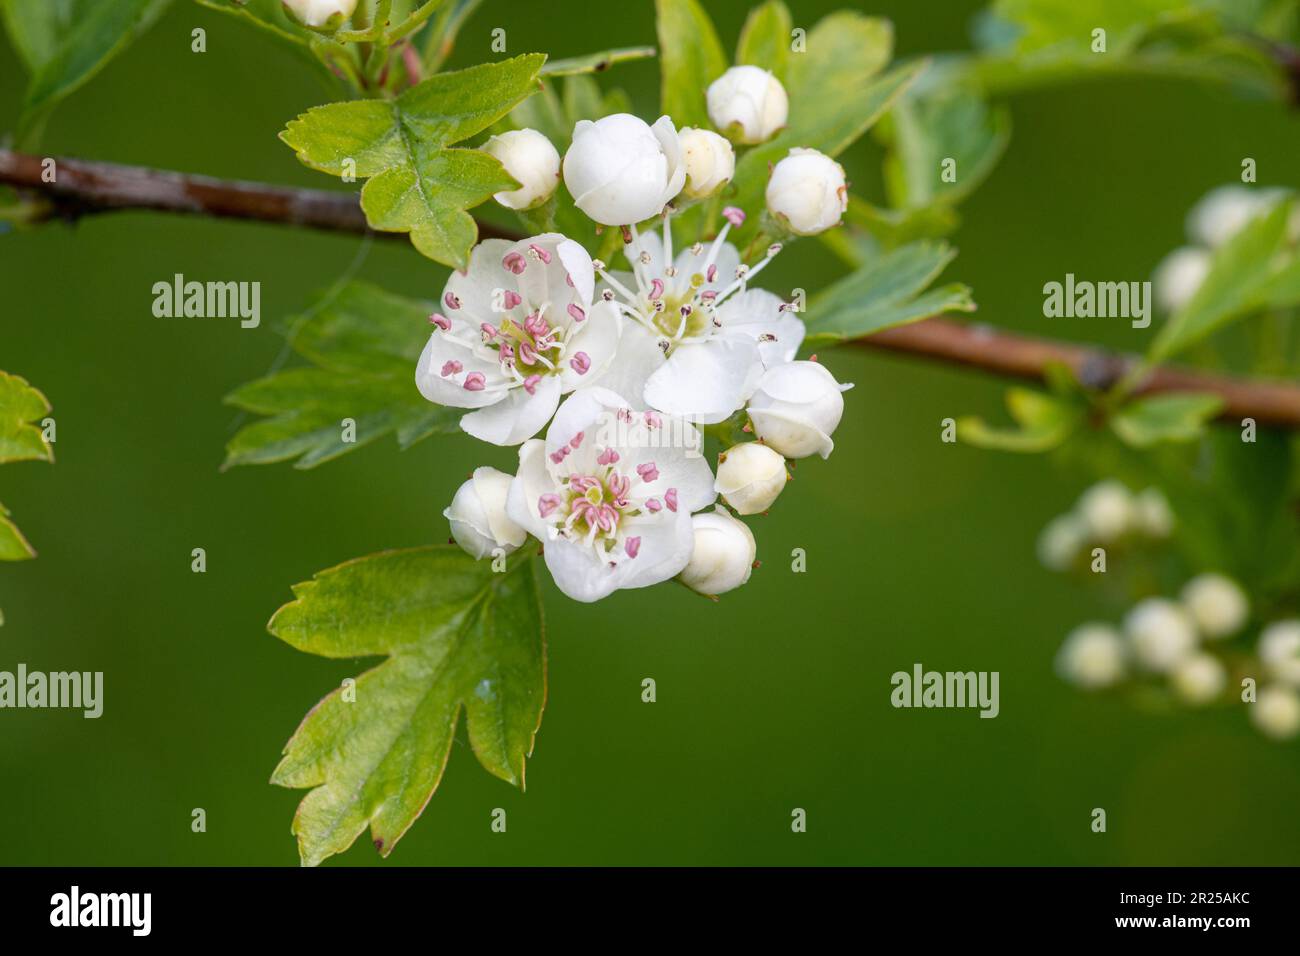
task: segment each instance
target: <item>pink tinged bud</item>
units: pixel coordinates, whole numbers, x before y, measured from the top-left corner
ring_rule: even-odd
[[[708,282],[712,284],[715,280],[717,275],[717,266],[715,264],[709,266],[706,277]]]
[[[569,441],[569,446],[574,449],[579,448],[585,436],[584,432],[580,431]]]
[[[678,507],[678,493],[676,488],[669,488],[664,495],[664,500],[669,510],[675,513]]]
[[[650,293],[648,297],[652,301],[657,300],[662,297],[664,290],[664,282],[657,278],[652,281]]]
[[[541,247],[535,244],[530,244],[529,248],[536,256],[539,260],[545,264],[549,264],[551,260],[551,254]]]
[[[444,294],[444,303],[447,308],[453,310],[461,309],[461,303],[457,296],[449,291]]]
[[[522,254],[516,251],[512,251],[505,256],[502,261],[503,267],[512,273],[516,275],[522,274],[526,268],[526,259]]]
[[[613,448],[607,448],[597,457],[597,463],[601,465],[607,465],[615,463],[619,460],[619,455]]]
[[[638,474],[644,482],[649,483],[657,480],[659,476],[658,470],[653,462],[647,462],[637,466],[636,470]]]
[[[584,310],[575,303],[570,303],[567,309],[569,315],[577,322],[581,322],[585,320],[586,316]]]
[[[536,391],[537,386],[541,380],[541,376],[537,374],[533,374],[524,379],[523,386],[526,391],[530,395],[534,395]]]
[[[733,227],[740,227],[744,223],[746,216],[742,210],[736,207],[728,206],[723,209],[722,214]]]
[[[571,368],[579,375],[585,375],[591,367],[591,361],[586,352],[579,351],[571,358],[570,363]]]
[[[648,409],[644,414],[644,420],[648,427],[653,428],[658,428],[662,426],[662,419],[659,414]]]
[[[541,517],[544,518],[549,517],[562,503],[560,496],[552,493],[540,495],[538,502],[538,510]]]
[[[658,513],[662,508],[661,502],[656,498],[651,498],[646,500],[645,505],[648,511],[652,513]]]
[[[459,361],[453,360],[448,360],[442,365],[441,372],[442,377],[448,377],[462,371],[463,367]]]
[[[505,290],[503,297],[503,305],[506,310],[510,310],[521,304],[522,298],[518,293],[510,290]]]
[[[444,316],[438,313],[434,313],[429,316],[429,321],[440,329],[447,332],[451,327],[451,321]]]
[[[472,372],[467,375],[463,385],[464,389],[470,391],[479,391],[484,389],[486,382],[482,372]]]
[[[636,558],[640,548],[641,540],[640,536],[628,536],[624,542],[624,548],[629,558]]]

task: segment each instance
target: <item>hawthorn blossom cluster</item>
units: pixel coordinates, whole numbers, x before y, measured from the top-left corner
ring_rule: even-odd
[[[1093,547],[1119,548],[1139,546],[1168,539],[1174,528],[1174,517],[1166,498],[1159,488],[1151,487],[1135,493],[1119,481],[1111,479],[1097,483],[1085,491],[1071,510],[1056,517],[1045,526],[1038,538],[1037,549],[1040,562],[1050,570],[1065,571],[1085,567]]]
[[[831,453],[846,390],[821,363],[796,359],[804,338],[804,323],[788,303],[752,282],[782,249],[778,240],[818,233],[838,224],[848,202],[843,168],[815,150],[793,149],[770,170],[762,234],[772,239],[748,260],[728,239],[746,221],[746,211],[723,204],[723,192],[736,172],[736,148],[768,140],[787,124],[788,100],[779,80],[759,67],[738,66],[718,78],[705,93],[714,130],[677,128],[667,115],[650,124],[624,113],[577,123],[564,157],[538,130],[520,129],[495,135],[484,145],[520,186],[494,198],[514,210],[533,210],[551,201],[562,179],[576,208],[604,229],[619,230],[626,270],[599,261],[575,240],[553,231],[514,242],[489,238],[472,249],[467,269],[453,273],[430,320],[434,327],[416,368],[416,385],[428,401],[464,410],[462,430],[491,445],[518,447],[516,474],[478,468],[445,510],[455,542],[476,558],[507,553],[536,537],[557,586],[576,601],[596,601],[619,589],[644,587],[674,578],[711,597],[744,585],[755,563],[756,541],[741,516],[767,512],[788,481],[787,460]],[[721,212],[716,230],[686,248],[674,248],[673,215],[696,202]],[[723,450],[713,471],[703,453],[703,429],[726,439],[738,429],[755,437]]]

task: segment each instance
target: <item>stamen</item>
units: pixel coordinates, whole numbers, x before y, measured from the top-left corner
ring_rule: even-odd
[[[516,275],[522,274],[525,271],[527,263],[525,257],[517,251],[512,251],[503,258],[502,263],[507,270]]]
[[[443,331],[448,331],[451,327],[451,321],[444,316],[438,313],[434,313],[429,316],[429,322],[433,324]]]
[[[463,370],[463,365],[459,361],[453,360],[448,360],[443,365],[441,369],[441,377],[447,377],[456,374]]]
[[[484,389],[486,384],[485,376],[480,372],[475,371],[468,374],[463,384],[464,389],[470,391],[480,391]]]

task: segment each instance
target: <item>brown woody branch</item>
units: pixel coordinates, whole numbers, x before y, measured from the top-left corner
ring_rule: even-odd
[[[43,181],[43,159],[0,149],[0,183],[31,191],[48,203],[34,218],[75,220],[84,215],[120,210],[145,209],[270,222],[361,234],[370,232],[354,193],[280,187],[122,165],[57,158],[55,182]],[[1115,384],[1137,367],[1137,360],[1089,346],[1036,339],[935,317],[873,334],[854,343],[862,347],[912,355],[1010,377],[1042,381],[1050,364],[1063,363],[1087,386],[1101,390]],[[1225,402],[1220,418],[1236,421],[1249,417],[1261,424],[1300,430],[1300,386],[1202,373],[1173,367],[1158,367],[1145,374],[1136,387],[1135,394],[1193,391],[1218,394]],[[481,237],[519,238],[505,229],[479,222]],[[401,236],[395,233],[374,233],[380,236]]]

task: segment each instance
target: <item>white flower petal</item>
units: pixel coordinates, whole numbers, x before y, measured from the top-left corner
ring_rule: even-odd
[[[680,345],[672,353],[665,364],[648,379],[644,393],[647,403],[664,412],[706,424],[720,423],[742,406],[752,393],[763,370],[756,342],[741,335],[717,335],[706,342]]]
[[[725,329],[744,333],[758,342],[759,353],[765,367],[769,367],[793,360],[803,340],[805,332],[804,323],[792,313],[781,309],[783,302],[778,296],[764,289],[750,289],[731,297],[717,310],[717,317]],[[769,341],[758,341],[764,335],[774,337]]]
[[[612,303],[598,302],[588,313],[583,321],[572,325],[569,339],[566,345],[564,364],[561,370],[561,378],[565,392],[596,383],[615,360],[620,338],[620,318],[616,308]],[[586,371],[580,373],[573,364],[579,353],[585,354],[587,361]]]
[[[509,518],[543,542],[548,542],[550,525],[541,518],[538,508],[539,497],[554,490],[554,484],[546,466],[545,442],[540,439],[529,439],[519,447],[519,468],[507,495],[506,513]]]
[[[480,408],[500,402],[504,396],[505,379],[498,364],[478,357],[468,348],[441,331],[435,331],[430,337],[418,361],[415,376],[416,387],[427,400],[439,404],[463,408]],[[463,387],[467,377],[476,372],[483,376],[486,388],[479,390],[470,390]],[[459,333],[462,338],[470,334],[462,328]],[[457,334],[457,327],[453,326],[452,335]],[[441,374],[445,367],[449,375]],[[459,368],[452,371],[457,363]]]
[[[602,387],[628,399],[629,406],[637,411],[647,407],[644,397],[645,383],[653,373],[665,363],[666,359],[655,338],[643,325],[635,320],[624,318],[614,360],[601,376],[588,384]]]
[[[499,446],[515,445],[535,435],[552,416],[559,401],[561,386],[556,376],[546,376],[536,385],[534,394],[530,395],[523,387],[512,388],[505,399],[463,416],[460,422],[462,429],[474,437]]]

